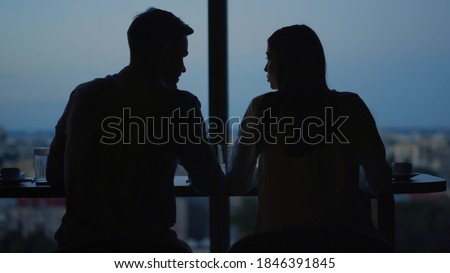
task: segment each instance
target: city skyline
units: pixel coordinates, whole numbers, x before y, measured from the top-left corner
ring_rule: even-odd
[[[387,1],[367,2],[355,1],[335,2],[250,0],[244,1],[228,0],[229,106],[230,117],[238,117],[243,115],[252,98],[270,90],[263,70],[265,63],[266,40],[274,30],[286,25],[306,23],[317,32],[323,43],[327,59],[329,87],[341,91],[354,91],[362,97],[375,117],[379,128],[450,128],[450,83],[447,76],[450,66],[450,2],[438,0],[430,2],[400,0],[395,2]],[[23,130],[52,130],[63,111],[71,91],[79,84],[100,77],[117,72],[128,63],[128,51],[126,39],[126,31],[133,17],[150,6],[154,6],[171,11],[195,29],[195,33],[189,37],[190,53],[186,59],[187,73],[181,76],[179,87],[190,91],[199,97],[204,115],[208,117],[208,96],[207,1],[135,1],[128,3],[107,0],[66,2],[48,0],[36,2],[11,1],[0,2],[0,32],[2,39],[0,51],[0,126],[8,131]]]

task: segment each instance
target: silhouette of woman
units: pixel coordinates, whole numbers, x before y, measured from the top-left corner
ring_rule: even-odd
[[[360,97],[354,93],[329,90],[326,81],[326,64],[323,47],[316,33],[306,25],[294,25],[279,29],[268,39],[267,62],[265,69],[271,88],[277,90],[254,98],[250,104],[241,123],[239,134],[233,150],[232,161],[227,177],[229,191],[234,194],[241,194],[256,186],[258,193],[258,213],[254,234],[235,244],[230,251],[252,252],[353,251],[388,251],[388,245],[371,237],[378,235],[362,205],[361,189],[378,197],[388,193],[391,179],[391,170],[385,159],[385,150],[372,115]],[[358,245],[348,242],[349,237],[353,241],[359,241]],[[370,237],[359,238],[360,233]],[[360,173],[365,175],[365,179],[360,179]]]

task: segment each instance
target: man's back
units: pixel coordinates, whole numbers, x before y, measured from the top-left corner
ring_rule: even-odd
[[[202,133],[201,117],[198,99],[188,92],[165,88],[162,84],[147,77],[138,77],[127,68],[115,75],[80,85],[73,93],[66,110],[58,125],[64,128],[65,137],[64,178],[66,187],[67,211],[57,238],[61,245],[71,244],[93,239],[128,238],[151,239],[168,230],[175,224],[175,199],[173,187],[173,179],[178,160],[185,162],[185,168],[193,175],[193,183],[204,189],[214,191],[214,186],[221,178],[220,170],[203,138],[188,138],[192,128],[199,137]],[[188,129],[182,127],[182,122],[190,124]]]

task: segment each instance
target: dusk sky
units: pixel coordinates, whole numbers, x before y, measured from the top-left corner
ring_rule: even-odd
[[[324,46],[328,68],[328,83],[330,87],[339,91],[353,91],[361,96],[372,111],[379,127],[404,128],[410,127],[439,128],[450,128],[450,0],[417,1],[407,0],[358,1],[240,0],[229,0],[229,92],[230,116],[242,116],[251,99],[270,90],[263,70],[265,63],[266,40],[278,28],[294,24],[307,24],[317,32]],[[195,33],[189,37],[189,55],[186,59],[187,72],[182,76],[179,87],[197,95],[201,101],[204,115],[208,115],[208,96],[207,0],[126,1],[120,0],[79,0],[75,1],[49,0],[1,0],[0,8],[0,126],[8,130],[41,130],[52,129],[61,115],[71,91],[80,83],[115,73],[128,64],[129,59],[126,31],[134,16],[152,6],[171,11],[195,29]]]

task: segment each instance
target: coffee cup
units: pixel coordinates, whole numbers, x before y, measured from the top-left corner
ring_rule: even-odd
[[[404,162],[394,162],[393,164],[392,162],[392,167],[393,175],[398,176],[410,175],[412,171],[412,163]]]
[[[15,180],[20,179],[21,174],[21,170],[19,168],[15,168],[11,167],[13,168],[4,168],[0,170],[0,175],[3,180]]]

